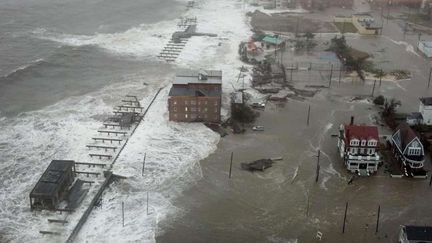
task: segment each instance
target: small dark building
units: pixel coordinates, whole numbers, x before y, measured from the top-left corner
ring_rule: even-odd
[[[400,230],[399,237],[399,242],[404,243],[427,243],[432,242],[432,227],[428,226],[421,226],[403,225]]]
[[[73,183],[75,176],[75,162],[70,160],[53,160],[43,174],[33,189],[30,194],[30,201],[31,209],[45,209],[52,210],[56,209],[58,205],[67,195],[68,190],[69,186]]]

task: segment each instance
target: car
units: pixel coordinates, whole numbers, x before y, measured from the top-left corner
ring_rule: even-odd
[[[252,107],[255,108],[265,108],[265,103],[263,102],[254,102],[256,103],[252,103]]]
[[[253,126],[252,129],[254,131],[264,131],[264,126]]]

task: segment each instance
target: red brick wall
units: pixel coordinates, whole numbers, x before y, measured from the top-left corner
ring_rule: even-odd
[[[168,98],[169,121],[190,122],[212,122],[219,123],[220,121],[221,97],[197,97],[179,96],[178,96]]]

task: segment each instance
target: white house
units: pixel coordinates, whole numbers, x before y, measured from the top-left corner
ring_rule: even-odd
[[[422,117],[422,123],[426,125],[432,125],[432,97],[422,97],[424,98],[420,98],[419,112],[421,113]]]
[[[418,44],[418,48],[426,57],[431,58],[432,56],[432,42],[430,41],[419,41]]]
[[[399,238],[398,242],[403,243],[432,243],[432,227],[428,226],[418,226],[406,225],[402,225],[400,228]]]
[[[338,146],[341,158],[343,158],[346,166],[348,170],[354,173],[358,173],[360,175],[369,175],[377,171],[380,160],[380,156],[378,154],[378,146],[379,138],[377,126],[353,125],[353,117],[349,125],[340,125],[340,133],[338,141]]]

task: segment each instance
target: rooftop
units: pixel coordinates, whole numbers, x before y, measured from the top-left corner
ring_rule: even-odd
[[[216,89],[209,90],[205,89],[198,89],[193,87],[187,86],[174,86],[170,89],[169,96],[193,96],[200,97],[198,96],[207,97],[220,97],[222,92],[220,88]]]
[[[261,40],[264,42],[276,45],[281,45],[279,44],[283,43],[283,39],[282,39],[277,36],[266,36]]]
[[[428,48],[432,48],[432,41],[420,41],[419,43],[423,44],[424,46]]]
[[[346,137],[350,140],[353,138],[360,139],[358,140],[366,139],[364,140],[372,139],[379,140],[378,129],[376,126],[355,125],[346,125],[345,128],[345,133]]]
[[[191,84],[221,84],[222,82],[222,71],[218,70],[202,70],[198,71],[188,70],[180,70],[182,71],[178,71],[175,79],[173,83],[174,84],[184,84],[182,85]]]
[[[53,195],[56,191],[66,171],[71,170],[74,164],[74,161],[66,160],[53,160],[43,174],[31,192],[31,196],[49,196]]]
[[[420,97],[420,101],[425,105],[428,106],[432,105],[432,97],[423,97],[421,99]]]
[[[411,226],[407,225],[409,226],[404,226],[408,240],[417,241],[432,241],[432,227],[428,226]]]

